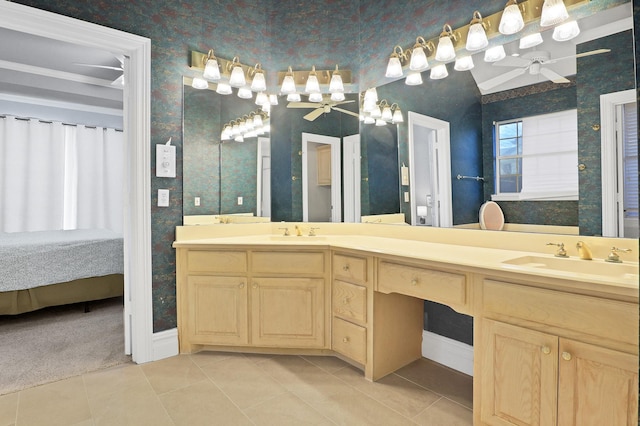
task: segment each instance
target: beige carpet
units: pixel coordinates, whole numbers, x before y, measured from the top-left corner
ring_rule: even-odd
[[[130,361],[130,357],[124,355],[124,346],[123,303],[122,298],[91,302],[91,312],[84,313],[84,303],[50,308],[15,316],[0,316],[0,395],[17,391],[29,387],[59,380]]]

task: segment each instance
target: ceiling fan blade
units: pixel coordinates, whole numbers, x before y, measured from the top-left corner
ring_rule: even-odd
[[[548,79],[555,83],[569,83],[570,81],[557,73],[556,72],[544,67],[540,67],[540,73]]]
[[[73,64],[75,65],[88,67],[97,68],[108,69],[112,70],[123,71],[122,67],[105,66],[101,65],[86,64],[78,63]]]
[[[518,68],[507,72],[494,78],[488,80],[479,84],[478,83],[478,87],[483,90],[488,90],[492,88],[508,81],[514,78],[523,74],[526,70],[526,68]]]
[[[331,106],[340,105],[344,104],[351,103],[355,102],[355,100],[347,100],[338,102],[333,102],[332,101]]]
[[[307,114],[303,117],[304,119],[309,121],[313,121],[317,118],[324,113],[324,109],[325,108],[321,107]]]
[[[322,104],[317,103],[307,102],[290,102],[287,104],[287,108],[317,108]]]
[[[530,65],[531,61],[520,57],[512,56],[508,56],[503,59],[499,61],[493,63],[493,66],[510,67],[526,67]]]
[[[598,54],[607,53],[611,51],[611,49],[597,49],[592,51],[584,52],[579,54],[566,56],[564,57],[553,59],[546,61],[543,62],[546,64],[550,64],[563,60],[575,58],[579,58]]]
[[[354,116],[359,118],[359,114],[352,111],[346,110],[342,108],[333,106],[332,109],[340,112]]]

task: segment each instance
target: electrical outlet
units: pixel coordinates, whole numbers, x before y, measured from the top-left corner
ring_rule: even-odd
[[[241,197],[237,197],[237,205],[242,205],[243,203],[243,197],[239,196]]]
[[[201,203],[200,197],[195,197],[194,201],[194,205],[196,206],[200,206],[200,201]]]
[[[404,202],[409,202],[409,192],[404,192]]]
[[[161,207],[168,207],[169,205],[169,189],[158,189],[158,206]]]

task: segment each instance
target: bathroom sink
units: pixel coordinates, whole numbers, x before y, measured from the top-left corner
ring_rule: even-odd
[[[302,241],[306,242],[318,240],[324,240],[327,238],[323,236],[292,236],[274,235],[270,235],[268,238],[272,241],[277,241],[294,242],[292,243],[298,242],[302,242]]]
[[[601,260],[585,260],[574,258],[566,258],[535,256],[523,256],[502,262],[503,264],[525,269],[543,269],[567,273],[595,275],[603,277],[622,278],[627,279],[638,278],[638,264],[628,263],[612,263]]]

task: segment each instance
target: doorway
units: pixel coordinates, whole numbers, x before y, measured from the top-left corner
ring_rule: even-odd
[[[342,222],[341,179],[341,138],[306,133],[302,133],[302,168],[303,222]]]
[[[259,137],[257,145],[257,202],[256,215],[263,217],[271,217],[271,172],[270,139],[268,138]]]
[[[344,177],[343,188],[344,222],[361,222],[361,157],[360,134],[343,137],[343,173]]]
[[[409,162],[408,178],[410,203],[411,225],[442,227],[451,227],[453,223],[452,212],[450,150],[450,138],[449,123],[444,121],[409,111],[408,118]]]

